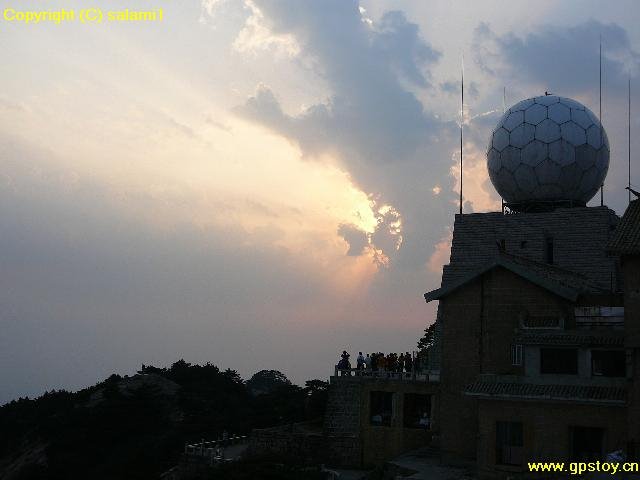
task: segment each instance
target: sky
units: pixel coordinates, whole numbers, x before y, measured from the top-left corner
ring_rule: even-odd
[[[488,180],[485,154],[488,136],[503,112],[503,91],[508,105],[547,91],[574,98],[598,111],[598,38],[603,42],[603,123],[611,143],[611,164],[605,187],[605,203],[621,215],[627,203],[627,79],[632,78],[632,97],[639,99],[640,5],[633,0],[603,0],[527,1],[279,0],[95,0],[91,5],[107,9],[164,8],[162,23],[23,24],[0,21],[0,373],[0,403],[54,389],[76,389],[91,385],[113,373],[132,374],[143,364],[167,366],[179,359],[235,369],[246,379],[260,369],[279,369],[295,382],[330,376],[340,352],[411,351],[434,316],[436,305],[424,303],[423,293],[439,286],[442,265],[447,263],[459,185],[459,123],[465,128],[464,210],[468,213],[499,210],[501,201]],[[38,9],[83,8],[86,0],[0,1],[2,8]],[[462,116],[459,104],[460,73],[464,61],[466,97]],[[634,185],[640,184],[640,168],[634,155]],[[631,129],[638,132],[640,116],[632,111]],[[631,152],[640,152],[638,135],[633,134]]]

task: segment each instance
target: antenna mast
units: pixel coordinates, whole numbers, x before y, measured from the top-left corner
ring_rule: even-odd
[[[631,77],[629,74],[628,83],[628,200],[630,204],[631,198],[631,145]]]
[[[464,58],[462,54],[461,73],[461,112],[460,135],[460,184],[459,213],[462,214],[463,210],[463,136],[464,114]]]
[[[602,145],[603,136],[602,117],[602,36],[600,33],[599,52],[599,110],[600,132],[600,144]],[[600,193],[601,206],[603,206],[603,195],[604,181],[601,186]]]
[[[503,86],[503,115],[506,114],[506,86]],[[505,212],[505,206],[504,199],[501,194],[501,211],[503,215]]]
[[[506,86],[503,86],[503,114],[506,113]]]

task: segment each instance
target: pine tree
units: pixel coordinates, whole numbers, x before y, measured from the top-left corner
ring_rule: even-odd
[[[436,322],[428,326],[424,331],[424,335],[420,338],[418,342],[417,347],[419,351],[423,352],[433,345],[434,339]]]

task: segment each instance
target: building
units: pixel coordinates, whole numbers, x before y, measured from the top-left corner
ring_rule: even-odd
[[[414,376],[381,372],[364,375],[335,375],[331,378],[330,393],[324,425],[324,435],[327,441],[329,461],[335,464],[359,467],[380,466],[386,461],[404,452],[432,444],[434,433],[438,431],[439,405],[438,401],[439,383],[437,375],[427,373]]]
[[[620,225],[607,247],[609,252],[619,256],[624,286],[625,338],[625,348],[627,353],[629,385],[627,417],[628,433],[627,431],[628,448],[627,452],[629,457],[637,459],[640,455],[640,199],[631,202],[624,215]]]
[[[442,329],[441,388],[440,392],[441,452],[445,461],[475,463],[480,473],[524,472],[527,461],[595,458],[626,447],[626,357],[624,347],[624,313],[622,297],[617,291],[619,276],[616,258],[607,256],[605,247],[612,236],[617,217],[605,207],[560,209],[545,213],[503,215],[487,214],[458,215],[455,222],[451,262],[445,270],[442,287],[425,295],[427,301],[440,300],[438,318]],[[485,256],[492,248],[494,257],[483,265],[474,263],[476,258]],[[593,262],[579,261],[577,252],[591,252]],[[456,252],[474,252],[471,259]],[[506,230],[511,233],[504,243],[501,236]]]
[[[377,464],[416,445],[438,447],[444,463],[472,465],[482,477],[504,478],[527,475],[527,462],[604,459],[608,453],[619,451],[633,459],[640,451],[640,200],[632,201],[622,220],[606,206],[586,207],[587,202],[599,191],[608,170],[609,148],[606,133],[595,115],[576,101],[551,95],[525,100],[508,109],[492,135],[487,156],[490,178],[506,204],[502,212],[456,214],[449,263],[444,266],[440,287],[425,294],[426,302],[439,301],[436,323],[437,340],[428,363],[436,368],[423,378],[393,379],[334,375],[325,424],[325,436],[344,453],[341,463],[364,466]],[[413,398],[430,399],[431,424],[416,436],[405,419]]]
[[[639,327],[637,294],[640,272],[637,262],[639,233],[637,203],[633,201],[621,222],[614,212],[605,207],[585,207],[604,180],[608,166],[608,143],[604,130],[590,111],[569,99],[548,96],[522,101],[507,111],[493,133],[488,152],[488,166],[492,182],[507,204],[503,212],[456,216],[449,264],[444,266],[441,287],[424,295],[427,301],[439,301],[437,321],[442,332],[440,404],[441,452],[444,462],[474,464],[481,477],[504,478],[528,474],[526,462],[601,460],[614,451],[634,454],[628,443],[637,443],[640,415],[632,398],[640,398],[640,369],[633,366],[637,356],[634,330]],[[579,127],[565,128],[567,119],[575,120]],[[523,141],[523,130],[530,129],[530,138]]]

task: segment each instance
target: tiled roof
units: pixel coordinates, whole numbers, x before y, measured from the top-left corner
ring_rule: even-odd
[[[640,255],[640,200],[635,200],[630,203],[607,246],[607,250],[618,255]]]
[[[584,345],[593,346],[603,346],[620,347],[624,346],[624,338],[622,332],[618,335],[602,335],[582,334],[538,332],[522,332],[516,336],[514,342],[529,345],[547,345],[580,346]]]
[[[465,394],[469,396],[541,400],[556,400],[590,402],[624,404],[626,400],[626,391],[624,387],[606,386],[555,385],[547,385],[520,383],[503,383],[478,381],[466,387]]]
[[[575,301],[580,293],[600,293],[601,289],[592,283],[585,277],[579,274],[551,265],[538,262],[522,257],[500,252],[492,261],[477,270],[470,272],[459,280],[425,294],[426,302],[442,298],[468,283],[474,279],[498,266],[505,268],[518,275],[564,298]]]

